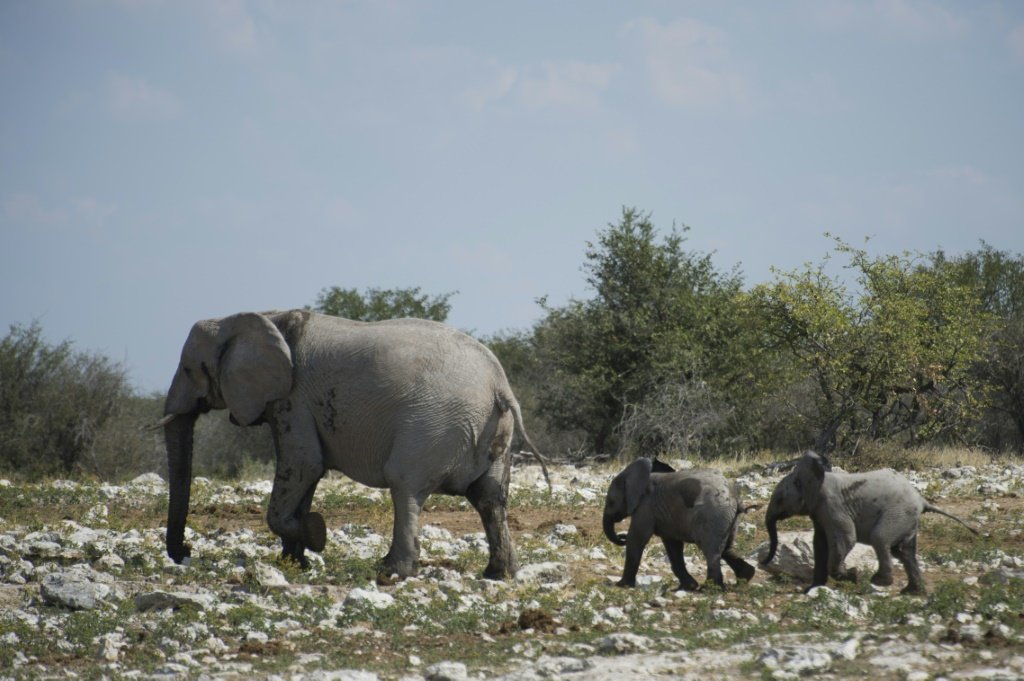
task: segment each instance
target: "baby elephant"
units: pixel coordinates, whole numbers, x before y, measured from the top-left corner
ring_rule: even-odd
[[[724,559],[739,579],[750,580],[756,569],[733,552],[732,545],[739,516],[745,509],[741,506],[737,489],[718,472],[711,470],[688,470],[676,472],[666,464],[641,457],[628,466],[613,479],[607,493],[603,519],[604,532],[610,541],[626,548],[625,568],[619,586],[633,587],[644,550],[652,535],[661,536],[680,589],[697,590],[698,584],[688,572],[684,560],[684,543],[691,542],[699,546],[706,558],[708,579],[724,589],[723,575],[720,561]],[[615,524],[630,516],[631,523],[627,534],[617,534]]]
[[[813,525],[814,570],[811,588],[826,584],[828,577],[850,579],[853,575],[843,567],[846,556],[857,542],[872,545],[877,555],[879,566],[871,581],[874,585],[887,586],[893,583],[892,554],[901,560],[909,581],[902,593],[923,593],[926,587],[915,555],[920,514],[928,512],[936,513],[952,518],[978,535],[976,530],[958,518],[928,503],[906,478],[890,469],[854,474],[832,471],[827,459],[809,450],[800,458],[793,469],[775,488],[766,515],[766,525],[770,541],[769,551],[761,563],[767,565],[774,557],[778,544],[777,521],[796,515],[810,515]]]

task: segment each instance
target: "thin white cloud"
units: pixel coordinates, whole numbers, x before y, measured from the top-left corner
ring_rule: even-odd
[[[464,99],[476,110],[480,110],[491,104],[499,103],[511,103],[528,111],[555,110],[579,112],[593,112],[600,108],[603,96],[619,67],[613,64],[597,64],[576,60],[549,60],[523,70],[505,66],[493,68],[491,77],[484,85],[469,89],[464,94]]]
[[[518,96],[520,100],[528,109],[535,110],[548,108],[578,110],[594,110],[599,107],[602,93],[607,89],[615,70],[614,66],[599,64],[591,64],[580,61],[547,61],[541,64],[539,74],[520,79]]]
[[[171,120],[179,117],[182,112],[182,105],[174,95],[153,85],[143,78],[115,75],[109,78],[107,86],[108,103],[110,110],[116,117],[126,119],[157,120]]]
[[[829,30],[864,30],[892,37],[922,40],[937,40],[961,37],[968,28],[967,22],[949,10],[930,0],[875,0],[871,3],[854,0],[809,0],[805,3],[803,12],[816,26]]]
[[[28,193],[16,193],[5,197],[2,203],[3,222],[17,228],[57,227],[67,223],[67,213],[63,209],[45,206],[38,196]]]
[[[1008,37],[1009,48],[1015,60],[1019,63],[1024,64],[1024,23],[1012,29]]]
[[[749,99],[746,80],[732,61],[725,34],[718,29],[693,19],[681,18],[664,25],[647,17],[629,22],[623,29],[624,36],[641,50],[647,75],[654,93],[663,100],[678,107],[692,109],[712,109],[724,106],[746,105]]]
[[[101,201],[91,197],[74,200],[74,206],[76,215],[90,225],[102,225],[108,221],[118,210],[117,204],[108,202]]]
[[[226,53],[239,58],[247,59],[256,55],[260,49],[261,36],[256,22],[249,10],[251,4],[238,0],[207,0],[199,5],[201,14],[217,46]]]

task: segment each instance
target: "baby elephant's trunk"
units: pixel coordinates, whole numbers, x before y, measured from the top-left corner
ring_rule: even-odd
[[[778,546],[777,517],[773,515],[769,515],[766,519],[766,527],[769,537],[769,549],[765,558],[760,561],[762,565],[766,565],[771,562],[774,557]]]
[[[626,545],[626,540],[625,535],[621,535],[617,534],[615,526],[616,524],[616,519],[611,515],[605,514],[603,517],[603,526],[604,532],[609,541],[616,545],[621,546]]]

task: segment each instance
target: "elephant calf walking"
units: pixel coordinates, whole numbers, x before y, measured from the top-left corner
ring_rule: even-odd
[[[677,472],[663,463],[640,457],[613,479],[607,493],[603,519],[604,533],[613,544],[627,547],[623,576],[617,585],[633,587],[645,547],[654,534],[662,539],[680,589],[697,590],[698,584],[688,572],[684,558],[684,543],[697,543],[706,558],[708,579],[723,588],[724,582],[720,562],[724,560],[740,580],[750,580],[756,569],[733,552],[732,545],[739,516],[744,512],[736,488],[717,471],[696,469]],[[628,533],[616,534],[615,525],[627,517],[632,517]]]
[[[890,586],[893,581],[892,555],[903,564],[909,581],[902,593],[924,593],[925,586],[916,555],[919,520],[922,513],[937,513],[957,521],[977,535],[977,531],[958,518],[928,503],[904,476],[889,469],[853,474],[831,471],[827,459],[809,450],[800,458],[791,472],[779,482],[774,491],[765,516],[770,542],[769,551],[761,563],[767,565],[774,557],[778,544],[777,521],[796,515],[810,516],[813,524],[814,569],[811,587],[825,585],[829,576],[840,579],[854,576],[843,567],[845,559],[856,542],[871,545],[877,554],[879,568],[870,581],[877,586]]]

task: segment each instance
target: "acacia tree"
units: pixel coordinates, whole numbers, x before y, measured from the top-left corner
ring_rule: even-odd
[[[534,329],[534,343],[545,378],[539,396],[554,427],[582,430],[590,435],[596,452],[608,452],[628,405],[641,405],[649,395],[664,395],[663,384],[689,384],[691,388],[714,391],[735,333],[735,315],[730,313],[741,284],[737,274],[722,275],[714,267],[709,255],[684,250],[686,227],[674,229],[660,240],[650,217],[632,208],[624,208],[619,222],[598,233],[596,243],[589,243],[583,268],[595,297],[584,301],[574,300],[557,309],[541,301],[547,315]],[[675,392],[693,400],[693,389]]]
[[[361,321],[377,321],[405,317],[414,317],[442,322],[446,320],[451,308],[450,299],[458,292],[450,292],[433,296],[421,293],[421,287],[392,289],[369,288],[362,294],[356,288],[344,289],[336,287],[322,289],[318,295],[314,306],[315,310],[323,313]]]
[[[909,255],[872,257],[836,238],[835,251],[849,261],[847,268],[855,274],[855,293],[826,272],[826,263],[805,266],[804,270],[776,273],[775,281],[755,288],[752,295],[760,308],[767,336],[782,348],[817,386],[818,398],[804,417],[815,423],[820,436],[816,446],[826,451],[834,447],[855,448],[857,439],[901,438],[911,444],[931,439],[960,439],[982,405],[979,387],[971,378],[971,368],[980,357],[989,318],[979,305],[973,290],[932,268],[925,267]]]

